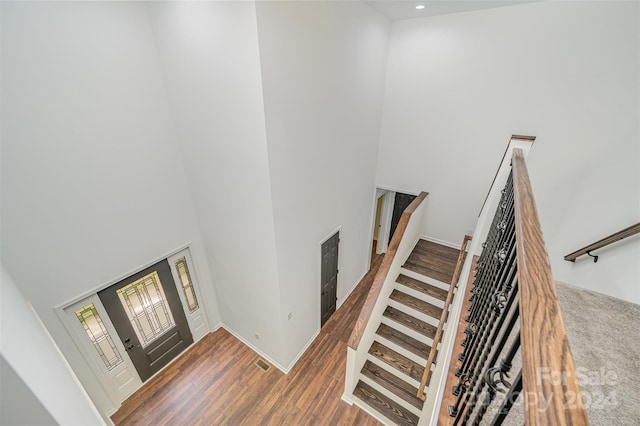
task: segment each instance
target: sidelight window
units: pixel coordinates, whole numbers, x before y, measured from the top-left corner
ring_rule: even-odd
[[[113,341],[97,311],[94,305],[91,303],[76,311],[75,314],[85,330],[92,343],[108,370],[112,369],[123,361]]]
[[[199,308],[198,303],[191,278],[189,270],[187,264],[186,257],[182,257],[175,262],[175,264],[179,277],[181,284],[188,306],[190,312],[193,312]]]

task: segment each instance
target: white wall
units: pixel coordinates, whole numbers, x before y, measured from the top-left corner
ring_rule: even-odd
[[[538,136],[528,158],[529,169],[556,279],[640,303],[640,242],[635,239],[605,251],[597,265],[581,259],[575,265],[562,261],[563,255],[636,222],[640,216],[639,29],[638,2],[543,2],[444,16],[393,22],[377,176],[378,185],[430,192],[426,235],[455,243],[473,226],[511,133]]]
[[[28,420],[36,423],[30,424],[54,424],[88,426],[105,424],[53,341],[2,265],[0,272],[1,314],[2,331],[0,341],[0,351],[2,355],[2,424],[9,425],[25,424]]]
[[[148,5],[174,116],[179,133],[184,160],[216,287],[222,319],[226,326],[280,364],[286,366],[282,353],[282,324],[273,215],[270,185],[255,10],[254,2],[159,2]]]
[[[0,424],[16,426],[26,426],[37,425],[41,426],[50,425],[58,425],[42,404],[19,376],[15,372],[2,356],[0,356],[0,376],[2,379],[0,382]]]
[[[258,2],[256,6],[263,82],[269,159],[282,309],[286,339],[285,358],[291,362],[320,326],[320,242],[341,225],[341,239],[339,250],[338,301],[342,299],[367,270],[375,199],[374,183],[389,26],[386,18],[359,2]],[[292,320],[286,321],[288,311],[293,313]]]
[[[141,3],[109,2],[70,2],[58,3],[2,2],[2,111],[1,206],[2,262],[32,303],[102,413],[108,412],[115,407],[98,383],[55,314],[53,308],[113,280],[190,242],[211,322],[218,323],[219,317],[194,211],[159,67],[154,40],[145,6]]]

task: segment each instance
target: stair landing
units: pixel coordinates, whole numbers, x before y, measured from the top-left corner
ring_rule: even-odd
[[[417,243],[412,252],[403,266],[404,268],[447,284],[451,284],[459,252],[459,250],[426,240],[421,239]]]

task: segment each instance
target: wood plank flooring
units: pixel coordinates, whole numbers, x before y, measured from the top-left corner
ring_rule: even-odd
[[[347,342],[382,258],[381,254],[374,261],[371,269],[341,307],[328,321],[312,344],[287,376],[272,366],[266,373],[253,363],[260,359],[258,355],[222,328],[209,334],[125,401],[112,418],[115,425],[295,425],[318,424],[345,425],[379,425],[377,421],[355,405],[350,406],[341,399],[344,388]]]

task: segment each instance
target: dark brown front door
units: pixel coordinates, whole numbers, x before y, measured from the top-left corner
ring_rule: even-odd
[[[175,284],[167,261],[164,260],[98,293],[101,300],[140,377],[143,382],[153,375],[190,345],[193,340]]]

